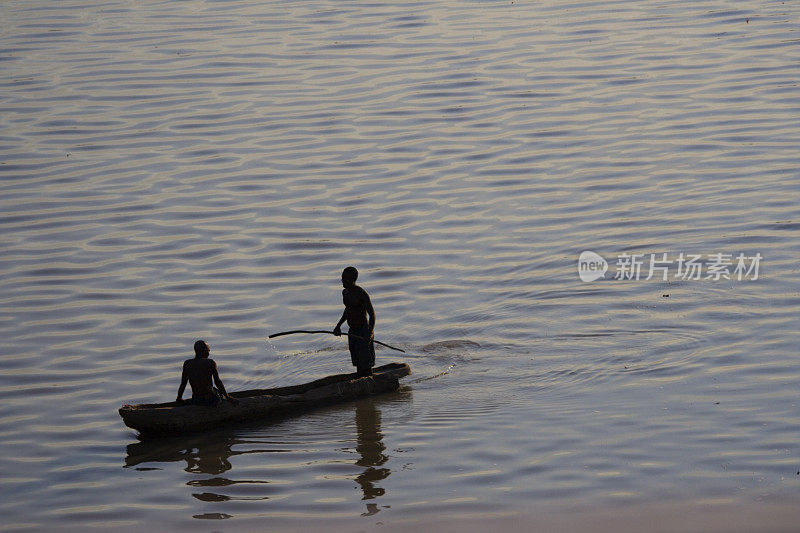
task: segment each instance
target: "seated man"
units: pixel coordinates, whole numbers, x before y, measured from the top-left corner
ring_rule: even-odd
[[[181,381],[176,401],[178,403],[183,403],[182,396],[188,380],[192,389],[192,398],[189,403],[194,405],[213,406],[219,405],[224,398],[236,405],[240,402],[228,395],[218,374],[217,367],[215,361],[209,358],[210,349],[207,343],[201,339],[194,343],[195,358],[186,360],[183,365]],[[212,387],[212,378],[217,387]]]

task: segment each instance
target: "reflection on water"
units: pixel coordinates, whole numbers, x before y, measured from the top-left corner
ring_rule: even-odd
[[[369,517],[381,511],[376,500],[386,494],[386,489],[379,483],[389,477],[391,470],[386,465],[389,460],[382,430],[381,402],[389,398],[393,407],[399,405],[396,400],[409,401],[412,392],[406,389],[397,393],[359,400],[356,404],[345,404],[324,410],[317,415],[322,424],[310,423],[311,414],[261,429],[222,429],[207,434],[170,438],[149,439],[127,445],[124,467],[143,472],[162,470],[158,463],[185,463],[183,471],[198,476],[184,483],[193,489],[191,496],[198,501],[213,504],[234,501],[265,501],[308,490],[302,481],[285,483],[280,474],[285,469],[303,470],[305,461],[293,457],[303,457],[318,446],[319,441],[344,439],[355,443],[354,447],[339,448],[334,457],[321,458],[313,454],[312,461],[319,464],[323,471],[342,463],[342,453],[348,453],[347,461],[357,466],[357,472],[349,478],[357,483],[366,506],[360,516]],[[252,474],[254,463],[260,473],[274,472],[275,479],[234,479]],[[221,519],[235,516],[227,513],[207,512],[192,515],[200,519]],[[246,466],[237,468],[230,460],[235,457]],[[288,455],[290,467],[282,466]],[[354,451],[358,456],[353,462],[350,455]],[[260,486],[260,489],[243,489],[248,486]],[[307,428],[304,435],[297,428]]]
[[[226,472],[232,468],[229,458],[243,452],[233,452],[231,447],[239,441],[235,437],[213,436],[195,436],[179,439],[147,440],[128,445],[125,467],[133,467],[142,463],[157,462],[169,462],[186,461],[185,472],[200,473],[217,475]]]
[[[363,492],[363,500],[372,500],[384,495],[385,489],[376,485],[376,483],[387,478],[391,473],[390,469],[382,466],[390,459],[384,452],[386,448],[383,442],[383,436],[381,432],[381,412],[370,398],[357,404],[355,411],[355,417],[357,432],[357,442],[356,451],[362,456],[356,462],[357,466],[365,467],[364,471],[355,477]],[[366,503],[367,509],[361,516],[375,515],[379,510],[376,503]]]
[[[232,469],[230,457],[251,452],[233,452],[232,447],[246,441],[221,434],[215,434],[175,439],[159,439],[135,443],[127,446],[127,456],[125,460],[125,467],[138,467],[135,469],[142,471],[154,470],[154,468],[136,466],[144,463],[175,462],[186,461],[184,471],[195,474],[210,474],[216,477],[189,480],[186,484],[191,487],[205,489],[202,493],[193,492],[192,497],[204,502],[224,502],[234,500],[268,500],[269,496],[251,497],[235,497],[210,491],[210,488],[228,487],[243,484],[267,484],[267,481],[251,480],[234,480],[218,476]],[[204,513],[192,516],[202,519],[218,519],[232,517],[225,513]]]

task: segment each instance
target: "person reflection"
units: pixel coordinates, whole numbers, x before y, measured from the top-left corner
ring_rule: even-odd
[[[355,462],[357,466],[365,467],[364,471],[355,478],[362,490],[363,494],[362,500],[372,500],[385,494],[385,489],[374,485],[378,482],[388,477],[391,472],[389,468],[381,468],[388,460],[388,456],[384,454],[385,447],[382,441],[383,436],[381,432],[381,415],[372,399],[359,402],[356,406],[355,415],[357,434],[357,442],[356,451],[360,454],[360,458]],[[368,516],[378,513],[379,509],[376,503],[366,503],[367,510],[361,516]]]
[[[202,476],[192,479],[186,483],[191,487],[198,487],[206,491],[191,494],[199,500],[209,502],[229,501],[230,497],[213,491],[239,482],[218,476],[232,469],[230,457],[245,452],[233,452],[232,447],[241,441],[231,437],[200,436],[192,438],[172,439],[137,442],[127,446],[126,466],[131,467],[152,462],[157,463],[186,461],[185,471],[195,474],[207,474],[215,477]],[[138,470],[156,469],[139,466]],[[210,518],[205,515],[199,515],[194,518]]]
[[[232,468],[232,466],[228,459],[233,453],[231,449],[232,442],[226,438],[225,440],[198,442],[196,449],[188,449],[185,458],[187,465],[184,471],[195,473],[200,473],[216,475],[226,472]]]
[[[161,462],[186,461],[185,471],[193,473],[219,475],[233,468],[228,458],[242,452],[232,452],[232,446],[238,443],[238,439],[230,438],[198,437],[192,439],[141,441],[127,446],[126,466],[131,467],[150,462]]]

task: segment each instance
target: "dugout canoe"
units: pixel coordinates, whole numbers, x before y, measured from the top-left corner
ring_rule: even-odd
[[[123,405],[118,412],[126,425],[144,435],[174,435],[212,429],[227,424],[289,415],[302,412],[317,406],[333,404],[358,398],[396,390],[399,386],[399,379],[410,374],[410,366],[404,363],[392,363],[373,368],[373,376],[356,378],[354,374],[344,374],[329,376],[305,384],[271,389],[257,389],[230,393],[240,402],[236,406],[227,401],[216,407],[209,407],[172,403]]]

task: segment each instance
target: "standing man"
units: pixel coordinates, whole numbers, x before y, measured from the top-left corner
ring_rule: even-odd
[[[215,361],[209,358],[210,349],[207,343],[201,339],[194,343],[195,358],[186,360],[183,365],[182,375],[176,402],[183,403],[182,396],[188,381],[192,389],[192,396],[190,403],[194,405],[211,406],[218,406],[224,398],[236,405],[240,402],[236,398],[229,397],[219,376]],[[212,387],[212,380],[217,387]]]
[[[348,341],[352,364],[357,367],[357,377],[372,376],[372,368],[375,363],[374,345],[372,341],[375,323],[375,313],[368,293],[362,288],[355,284],[358,276],[358,272],[355,267],[349,266],[342,271],[343,299],[345,309],[333,332],[337,336],[341,336],[341,325],[347,320],[350,335]]]

